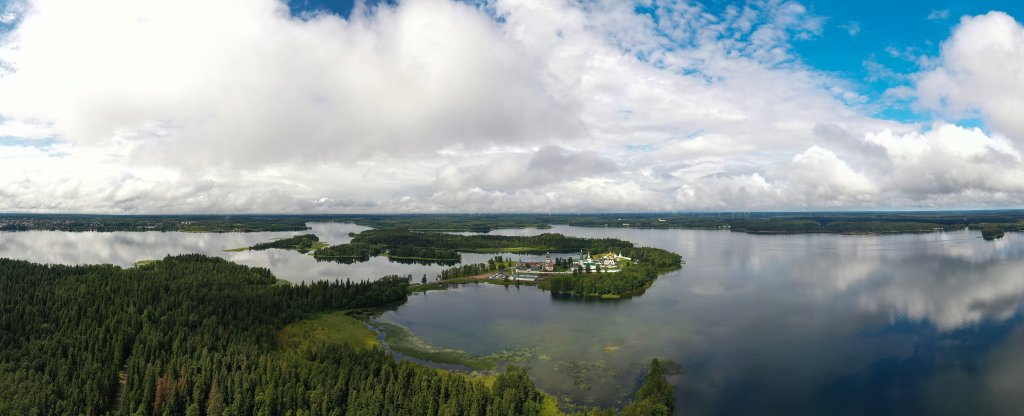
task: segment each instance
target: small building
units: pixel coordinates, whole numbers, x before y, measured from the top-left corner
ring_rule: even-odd
[[[603,273],[612,273],[620,271],[620,262],[625,261],[632,261],[632,259],[621,255],[621,252],[617,254],[610,253],[602,255],[596,259],[589,254],[581,252],[580,260],[575,263],[575,266],[591,272],[596,272],[599,270]]]
[[[516,265],[515,270],[517,273],[522,272],[534,272],[534,273],[543,271],[545,267],[545,264],[541,262],[518,262]]]

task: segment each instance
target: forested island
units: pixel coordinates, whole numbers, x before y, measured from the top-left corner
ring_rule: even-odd
[[[618,249],[617,254],[629,260],[621,262],[622,268],[613,272],[602,272],[599,266],[594,269],[579,267],[573,258],[555,258],[552,262],[552,271],[537,273],[536,278],[524,281],[509,277],[512,270],[518,263],[502,256],[497,256],[485,263],[459,265],[442,271],[438,276],[440,283],[427,283],[425,278],[421,285],[414,285],[413,290],[422,290],[436,288],[442,288],[447,284],[467,283],[481,280],[473,278],[494,273],[497,274],[481,281],[488,283],[534,285],[554,293],[588,297],[615,298],[641,293],[653,283],[657,276],[680,268],[683,263],[681,255],[661,249],[646,247],[629,247]]]
[[[260,251],[270,249],[275,249],[294,250],[302,253],[306,253],[327,247],[328,245],[320,241],[319,237],[314,234],[306,234],[302,235],[298,235],[288,238],[277,239],[273,241],[255,244],[247,248],[227,250],[230,251],[238,251],[247,250]]]
[[[362,261],[367,261],[371,257],[378,256],[386,253],[386,247],[362,243],[351,242],[345,244],[333,245],[316,250],[313,254],[317,259],[321,260],[345,262]]]
[[[282,284],[266,269],[249,267],[201,255],[170,256],[139,267],[43,265],[0,258],[0,396],[0,414],[266,415],[560,415],[554,401],[536,389],[524,368],[510,367],[488,378],[443,371],[395,359],[361,335],[353,342],[344,331],[330,331],[327,338],[310,329],[326,322],[353,320],[333,312],[401,303],[407,298],[409,279],[389,276],[373,282],[319,282],[296,285]],[[589,410],[592,415],[666,415],[672,412],[674,400],[658,361],[654,361],[633,401],[622,410]]]
[[[681,268],[682,260],[680,255],[662,249],[646,247],[636,247],[621,250],[624,256],[629,257],[633,260],[616,273],[582,272],[575,270],[570,274],[555,275],[539,281],[538,287],[557,293],[569,294],[577,296],[592,296],[608,298],[613,298],[639,293],[650,286],[658,275]]]
[[[461,261],[460,252],[487,253],[509,253],[542,254],[548,252],[572,252],[581,250],[599,252],[630,248],[634,245],[627,241],[616,239],[593,239],[573,237],[549,233],[533,236],[463,235],[436,232],[416,231],[405,229],[382,229],[364,231],[355,235],[349,243],[322,248],[314,252],[314,256],[321,259],[367,259],[373,256],[385,254],[392,258],[401,259],[447,261]]]
[[[530,228],[545,229],[555,225],[628,228],[725,230],[761,234],[790,234],[813,233],[865,234],[922,233],[971,229],[982,231],[992,239],[1006,232],[1024,231],[1024,210],[993,210],[989,211],[849,212],[752,212],[675,213],[541,214],[419,214],[397,215],[205,215],[137,216],[46,214],[0,214],[0,231],[56,230],[63,231],[165,231],[210,232],[299,231],[308,229],[306,222],[346,222],[379,229],[402,229],[420,231],[455,231],[484,232],[505,228]]]

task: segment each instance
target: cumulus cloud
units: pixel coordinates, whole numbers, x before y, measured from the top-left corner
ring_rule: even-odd
[[[0,111],[12,117],[50,119],[71,142],[102,145],[118,139],[133,143],[137,159],[165,163],[228,164],[237,168],[259,163],[330,160],[350,161],[386,152],[427,152],[454,142],[478,146],[496,143],[544,141],[573,133],[579,126],[571,111],[573,104],[547,87],[543,72],[533,70],[539,63],[504,39],[494,22],[468,5],[446,1],[410,1],[397,8],[382,7],[370,15],[357,15],[347,21],[327,13],[303,20],[291,17],[285,5],[272,0],[206,2],[112,1],[101,4],[41,0],[33,3],[26,20],[11,33],[5,57],[13,68],[0,82]]]
[[[1019,143],[1024,143],[1024,103],[1024,27],[1012,17],[1002,12],[991,12],[985,15],[962,18],[951,37],[943,43],[938,65],[920,75],[917,85],[920,106],[940,111],[950,116],[961,117],[979,116],[986,120],[995,130],[1010,137]]]
[[[1020,154],[1008,139],[999,136],[990,138],[978,128],[968,129],[948,124],[939,124],[926,133],[895,134],[890,131],[869,134],[867,140],[886,149],[890,165],[883,170],[889,174],[881,183],[884,188],[899,191],[900,195],[917,200],[933,200],[928,206],[941,206],[968,195],[989,194],[988,199],[1000,200],[1024,191],[1024,168]]]
[[[991,74],[967,61],[982,56],[1019,65],[1019,24],[998,13],[964,20],[913,91],[892,91],[902,101],[915,94],[920,105],[950,113],[978,111],[991,121],[995,134],[945,124],[915,125],[870,118],[855,85],[803,65],[792,45],[821,36],[825,20],[797,1],[753,0],[714,13],[695,3],[654,0],[631,3],[609,0],[583,3],[530,0],[492,0],[469,3],[446,0],[415,0],[358,9],[350,18],[324,13],[293,16],[286,3],[274,0],[201,2],[32,0],[19,9],[12,29],[0,38],[0,211],[196,212],[641,211],[793,209],[959,206],[988,206],[1021,203],[1018,120],[1010,117],[1020,91],[1011,84],[1013,64]],[[992,75],[994,84],[984,86],[1006,104],[984,101],[987,93],[942,89],[950,84],[981,82]],[[1003,19],[998,28],[975,28],[974,20]],[[1009,40],[984,41],[993,32]]]

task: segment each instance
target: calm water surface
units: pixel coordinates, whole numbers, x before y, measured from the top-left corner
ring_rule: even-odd
[[[333,262],[319,262],[310,255],[286,250],[227,252],[223,250],[250,246],[254,244],[306,233],[314,233],[323,241],[333,244],[348,243],[351,239],[349,232],[357,233],[370,228],[352,224],[330,223],[310,223],[311,230],[300,232],[212,233],[156,232],[71,232],[49,231],[0,232],[0,258],[16,258],[41,263],[64,264],[86,264],[107,263],[131,268],[138,260],[159,259],[165,256],[188,253],[200,253],[221,257],[241,264],[269,268],[277,277],[294,282],[337,279],[370,280],[393,274],[404,275],[413,274],[417,280],[425,274],[431,278],[450,266],[438,265],[405,264],[390,261],[385,257],[375,257],[366,262],[345,265]],[[468,253],[463,255],[463,261],[474,263],[485,262],[494,255]]]
[[[617,301],[586,301],[556,297],[532,287],[509,288],[481,284],[412,296],[408,302],[378,319],[406,326],[432,345],[484,355],[512,350],[531,351],[524,362],[541,388],[581,404],[615,405],[635,389],[651,357],[672,360],[683,368],[682,374],[671,377],[682,414],[784,414],[788,415],[867,414],[934,415],[951,414],[1024,414],[1024,329],[1020,307],[1024,290],[1024,235],[1011,233],[1001,240],[986,243],[974,232],[887,236],[843,236],[827,235],[759,236],[719,231],[645,230],[557,227],[552,232],[589,237],[615,237],[679,252],[688,261],[683,269],[660,277],[643,296]],[[342,278],[363,279],[389,274],[433,275],[446,266],[406,265],[379,258],[351,265],[317,262],[310,256],[283,250],[231,253],[222,250],[298,234],[294,232],[237,234],[0,232],[0,256],[46,263],[110,263],[126,266],[171,254],[197,252],[220,256],[239,263],[270,268],[277,276],[293,281]],[[350,224],[310,224],[320,238],[333,244],[347,242],[349,233],[366,229]],[[549,230],[498,230],[499,234],[535,234]],[[464,255],[464,262],[486,261],[489,255]]]
[[[650,358],[671,359],[685,370],[672,378],[681,413],[738,415],[757,414],[817,415],[828,414],[1024,414],[1024,328],[1021,324],[1021,299],[1024,292],[1024,237],[1017,233],[995,242],[984,242],[973,232],[888,236],[847,236],[825,235],[763,236],[716,231],[607,229],[557,227],[551,231],[590,237],[616,237],[680,252],[687,262],[682,270],[660,277],[643,296],[621,301],[583,301],[559,298],[531,287],[511,288],[474,284],[456,290],[419,295],[379,319],[406,326],[432,344],[483,355],[509,349],[534,348],[537,356],[524,363],[543,389],[583,403],[606,405],[621,402],[636,387]],[[533,230],[505,230],[500,233],[537,233]]]

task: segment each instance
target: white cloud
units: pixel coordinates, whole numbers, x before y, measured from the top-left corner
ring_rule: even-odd
[[[945,20],[949,18],[950,14],[950,10],[946,9],[942,9],[938,10],[931,10],[926,19],[935,21],[936,20]]]
[[[1008,195],[1018,195],[1024,191],[1024,167],[1021,156],[1008,139],[999,136],[990,137],[978,129],[968,129],[948,124],[938,124],[926,133],[897,134],[890,131],[869,134],[865,140],[885,148],[888,155],[887,165],[880,170],[879,184],[889,190],[890,198],[910,198],[926,206],[935,207],[960,203],[974,197],[997,201]]]
[[[21,139],[48,139],[56,137],[56,133],[52,128],[45,123],[35,122],[27,122],[19,120],[5,120],[0,117],[0,137],[11,137]]]
[[[799,185],[801,189],[799,193],[803,195],[812,202],[832,200],[839,207],[850,205],[848,201],[843,201],[844,198],[858,199],[870,201],[878,191],[873,183],[864,175],[855,171],[844,161],[838,158],[835,153],[817,146],[813,146],[804,153],[794,156],[788,169],[798,174],[791,176],[791,181]]]
[[[324,14],[308,20],[291,19],[283,5],[271,0],[206,2],[112,1],[105,4],[39,0],[23,23],[10,36],[12,44],[3,55],[15,69],[0,81],[0,112],[13,117],[50,119],[71,142],[104,145],[116,136],[137,143],[138,158],[159,163],[190,161],[198,165],[222,164],[242,167],[255,163],[331,160],[351,161],[385,152],[426,152],[454,142],[479,146],[495,143],[544,141],[575,133],[580,127],[565,96],[554,95],[536,61],[503,38],[494,22],[470,6],[444,1],[412,1],[397,8],[381,8],[375,15],[344,20]]]
[[[1024,142],[1024,84],[1024,27],[1010,16],[1001,12],[991,12],[984,15],[972,17],[964,17],[954,31],[950,39],[943,43],[938,65],[920,75],[917,83],[918,103],[922,107],[937,110],[951,117],[966,117],[979,116],[988,122],[993,129],[1013,139],[1020,145]]]
[[[491,0],[477,7],[448,0],[407,0],[398,5],[358,10],[350,20],[327,14],[292,17],[284,4],[273,0],[201,2],[35,0],[21,14],[15,28],[0,41],[0,134],[18,138],[15,146],[0,140],[0,211],[204,212],[537,211],[844,208],[1021,203],[1023,191],[1013,184],[1022,168],[1008,130],[996,135],[940,124],[932,129],[870,118],[859,108],[868,102],[849,83],[806,67],[792,51],[792,43],[821,36],[824,20],[794,1],[756,0],[713,14],[696,4],[655,0],[657,18],[636,13],[632,4],[610,0],[581,4],[535,0]],[[959,33],[944,48],[941,70],[954,73],[946,52]],[[892,91],[892,98],[907,99],[907,90]],[[47,139],[42,146],[27,145],[33,139]],[[917,175],[933,175],[927,185]]]
[[[850,36],[857,36],[861,32],[862,28],[860,22],[853,21],[848,23],[840,25],[840,28],[845,29]]]

